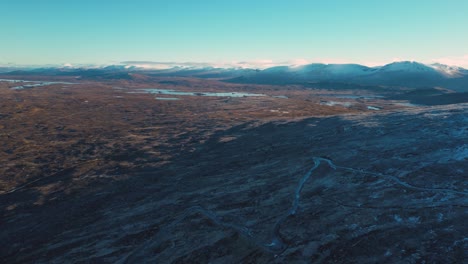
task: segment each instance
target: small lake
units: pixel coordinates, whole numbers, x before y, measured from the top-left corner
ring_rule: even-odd
[[[75,84],[77,83],[63,82],[41,81],[34,81],[20,80],[4,79],[0,79],[0,82],[19,83],[28,83],[19,86],[11,87],[12,90],[17,90],[30,89],[32,88],[46,86],[56,84]]]
[[[343,99],[375,99],[382,98],[385,96],[375,95],[361,95],[343,94],[319,94],[319,96],[329,97],[333,97]]]
[[[329,106],[338,106],[349,107],[353,105],[351,102],[332,101],[323,101],[319,104]]]
[[[367,106],[367,109],[370,110],[377,110],[375,111],[381,110],[381,108],[373,106]]]
[[[146,93],[153,94],[168,95],[189,96],[196,96],[217,97],[256,97],[267,96],[264,94],[245,93],[243,92],[187,92],[171,90],[163,89],[139,89],[139,92],[130,92],[133,93]]]
[[[175,98],[163,97],[157,97],[154,99],[158,100],[173,101],[180,100],[179,98]]]

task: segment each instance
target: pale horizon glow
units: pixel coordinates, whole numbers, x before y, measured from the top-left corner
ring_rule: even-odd
[[[100,68],[115,65],[120,65],[128,67],[135,66],[139,68],[160,70],[169,69],[177,67],[198,68],[210,67],[217,68],[262,69],[279,66],[299,67],[300,66],[316,63],[321,64],[357,64],[369,67],[380,67],[391,63],[407,61],[422,63],[428,65],[440,63],[440,64],[468,69],[468,55],[465,56],[441,58],[425,62],[419,61],[412,59],[393,58],[385,62],[352,62],[341,59],[318,59],[314,60],[300,59],[296,59],[285,61],[276,61],[264,59],[263,60],[243,61],[228,61],[224,62],[220,61],[212,62],[176,62],[140,61],[129,61],[105,63],[98,64],[94,63],[69,63],[71,62],[52,64],[0,64],[0,67],[34,68],[45,67],[82,68]]]
[[[345,0],[316,1],[304,0],[278,1],[254,0],[221,1],[215,0],[131,0],[88,0],[74,1],[52,0],[2,0],[0,4],[0,30],[2,37],[0,44],[0,66],[27,65],[31,66],[58,65],[114,65],[126,61],[145,61],[202,64],[224,67],[232,65],[242,68],[263,68],[281,65],[302,65],[312,63],[339,64],[352,63],[374,67],[397,61],[415,61],[427,64],[437,63],[468,68],[468,36],[466,28],[468,24],[468,0],[439,0],[416,1],[398,0],[386,1],[364,0],[349,1]]]
[[[395,62],[412,61],[429,65],[437,63],[464,68],[468,68],[468,60],[463,60],[463,58],[451,58],[423,62],[412,59],[394,58],[386,62],[350,62],[345,60],[335,59],[319,59],[313,60],[301,59],[297,59],[286,61],[260,60],[249,61],[213,62],[163,62],[141,61],[126,61],[119,63],[121,64],[131,66],[136,66],[141,68],[154,69],[168,69],[179,66],[180,67],[203,67],[226,68],[235,68],[258,69],[264,69],[277,66],[289,66],[293,67],[297,66],[301,66],[314,63],[329,64],[357,64],[369,67],[377,67],[386,65]],[[468,58],[468,56],[464,57]]]

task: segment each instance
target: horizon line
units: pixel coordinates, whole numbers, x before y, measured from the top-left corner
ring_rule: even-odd
[[[433,60],[429,63],[411,59],[400,59],[396,58],[386,63],[368,62],[370,63],[360,63],[342,60],[329,59],[315,60],[298,59],[286,61],[258,60],[247,61],[247,60],[240,61],[220,62],[206,62],[184,61],[180,62],[174,61],[133,60],[117,61],[106,63],[55,63],[33,64],[0,63],[0,67],[9,68],[42,68],[46,67],[55,68],[100,68],[110,66],[134,66],[142,68],[155,69],[167,69],[179,67],[190,67],[194,68],[198,67],[229,68],[258,69],[267,69],[267,68],[284,66],[291,67],[297,67],[314,64],[335,65],[359,65],[371,68],[376,68],[395,63],[407,62],[418,63],[425,65],[441,64],[451,67],[458,67],[466,69],[468,68],[468,61],[462,65],[459,63],[444,63],[442,58],[441,61]],[[468,55],[463,57],[468,60]],[[445,60],[445,62],[451,62],[446,60]]]

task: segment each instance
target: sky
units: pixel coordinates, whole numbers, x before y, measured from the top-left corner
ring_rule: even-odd
[[[216,64],[234,63],[247,65],[302,64],[312,62],[335,63],[357,63],[373,66],[401,60],[409,60],[427,63],[438,62],[468,68],[468,1],[464,0],[296,0],[82,0],[0,0],[0,65],[18,64],[23,65],[67,64],[118,64],[124,61],[187,62],[204,62]]]

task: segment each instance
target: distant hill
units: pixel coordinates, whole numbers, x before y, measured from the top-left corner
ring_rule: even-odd
[[[72,76],[78,79],[103,80],[118,79],[124,79],[128,80],[132,79],[130,72],[124,69],[106,68],[89,69],[73,68],[36,68],[38,69],[24,70],[18,70],[7,72],[2,73],[9,76],[68,76]]]
[[[268,84],[287,84],[317,82],[331,82],[350,83],[362,85],[372,85],[399,86],[416,88],[435,87],[442,87],[460,92],[468,92],[468,71],[462,68],[443,65],[439,64],[427,65],[421,63],[405,61],[406,62],[397,62],[378,67],[369,67],[353,64],[313,64],[296,67],[276,67],[236,77],[226,81],[237,83]]]
[[[258,69],[228,67],[224,68],[214,67],[203,65],[185,66],[176,66],[163,69],[159,69],[129,65],[111,65],[103,67],[76,68],[70,67],[56,67],[29,69],[17,69],[10,71],[6,68],[1,69],[5,75],[24,76],[40,75],[49,76],[71,76],[81,79],[90,79],[103,80],[124,79],[128,80],[133,79],[134,74],[151,77],[188,77],[214,79],[218,79],[234,83],[283,85],[288,84],[333,83],[351,84],[361,86],[394,86],[415,88],[440,87],[459,92],[468,92],[468,70],[458,67],[450,66],[436,63],[429,65],[416,62],[404,61],[391,63],[380,67],[371,67],[355,64],[325,64],[317,63],[299,66],[279,66],[267,68],[262,70]]]
[[[389,97],[386,99],[399,100],[406,100],[413,104],[420,105],[442,105],[464,103],[468,103],[468,92],[461,92],[457,93],[448,91],[443,89],[428,88],[415,90],[403,93]]]

